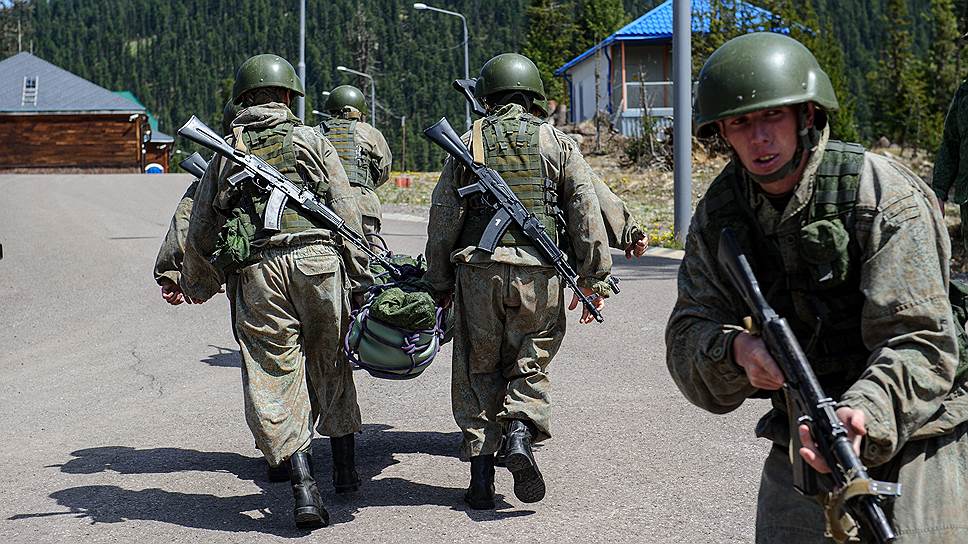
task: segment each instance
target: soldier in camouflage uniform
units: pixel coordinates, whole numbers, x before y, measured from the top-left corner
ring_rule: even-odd
[[[627,259],[643,256],[648,248],[649,240],[648,236],[638,221],[632,217],[631,212],[623,200],[615,194],[601,178],[596,177],[595,188],[602,212],[610,247],[624,251]],[[532,107],[532,113],[545,120],[549,117],[547,100],[535,100]]]
[[[160,287],[163,299],[170,304],[177,305],[186,302],[190,304],[195,303],[192,299],[184,296],[179,285],[184,254],[184,250],[193,202],[199,179],[195,179],[189,186],[178,204],[171,220],[169,228],[157,255],[154,270],[154,277]],[[231,130],[231,123],[239,113],[239,107],[230,100],[225,105],[223,111],[222,128],[223,134],[228,134]],[[230,292],[229,297],[231,303],[232,297]]]
[[[968,249],[968,79],[958,88],[949,107],[945,121],[941,145],[937,154],[933,173],[932,186],[940,202],[942,212],[953,186],[952,201],[960,207],[961,231],[964,245]]]
[[[428,270],[425,276],[444,303],[452,297],[456,316],[452,384],[452,405],[455,418],[464,435],[459,457],[471,463],[471,482],[464,499],[473,509],[493,509],[495,453],[499,452],[514,479],[514,494],[524,502],[538,502],[545,495],[545,483],[532,454],[531,444],[551,437],[548,366],[560,346],[566,327],[562,282],[516,226],[511,227],[492,255],[476,248],[493,211],[477,199],[461,200],[455,189],[472,181],[468,173],[448,158],[433,194],[426,250]],[[562,229],[570,236],[581,287],[600,307],[608,293],[606,281],[611,267],[608,240],[594,187],[597,179],[572,140],[529,112],[534,98],[544,98],[542,81],[533,63],[522,55],[504,54],[489,60],[482,69],[477,90],[488,106],[489,116],[475,121],[472,131],[464,136],[477,160],[499,171],[525,205],[541,220],[550,234]],[[559,202],[564,224],[557,223]],[[592,320],[586,310],[581,322]]]
[[[331,116],[319,125],[320,132],[326,136],[336,149],[350,182],[356,194],[362,216],[364,233],[380,233],[382,217],[380,201],[374,190],[388,181],[392,159],[391,152],[382,133],[363,119],[367,107],[361,90],[349,85],[342,85],[332,89],[323,109]]]
[[[181,286],[186,296],[203,302],[215,294],[225,274],[238,274],[234,306],[235,330],[241,349],[246,420],[258,446],[271,466],[288,465],[295,502],[294,517],[298,527],[325,525],[329,521],[313,476],[309,452],[313,429],[331,437],[334,460],[333,481],[338,493],[357,489],[360,482],[353,464],[354,433],[360,431],[360,414],[350,366],[341,356],[340,344],[348,322],[350,295],[364,292],[371,283],[365,256],[356,248],[291,206],[284,211],[281,232],[273,234],[260,229],[267,197],[248,184],[232,187],[226,180],[239,169],[217,157],[209,166],[196,191],[186,247]],[[316,130],[301,124],[287,106],[304,89],[290,63],[274,55],[256,55],[240,66],[233,91],[234,100],[244,108],[232,124],[231,145],[265,159],[296,183],[313,191],[353,229],[361,231],[360,211],[335,150]]]
[[[950,242],[930,188],[909,170],[885,157],[866,153],[861,146],[828,140],[827,113],[839,107],[829,80],[809,51],[793,39],[778,34],[754,33],[728,41],[709,58],[699,76],[694,118],[701,134],[720,133],[734,150],[734,157],[697,205],[679,274],[679,297],[666,328],[667,365],[681,392],[696,405],[719,415],[736,409],[749,397],[770,397],[774,408],[762,418],[755,432],[775,443],[762,472],[756,521],[756,541],[788,544],[827,542],[823,509],[816,498],[799,495],[792,486],[790,432],[797,432],[805,446],[798,454],[816,470],[830,472],[818,455],[806,425],[792,430],[781,388],[784,378],[761,339],[743,330],[744,305],[717,261],[717,246],[722,227],[734,229],[770,304],[788,320],[827,394],[837,401],[837,412],[874,479],[902,483],[902,495],[884,508],[902,543],[968,542],[968,389],[957,343],[960,325],[954,320],[948,294]]]

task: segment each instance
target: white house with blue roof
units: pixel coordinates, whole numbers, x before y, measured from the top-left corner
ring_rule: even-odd
[[[642,118],[646,114],[654,118],[660,126],[670,126],[673,115],[673,75],[672,66],[673,0],[668,0],[631,22],[556,70],[555,75],[566,79],[570,102],[569,121],[573,123],[593,118],[597,110],[609,115],[617,129],[626,135],[632,135],[641,130]],[[713,0],[692,0],[692,33],[704,33],[709,31]],[[769,22],[773,17],[772,13],[747,2],[736,0],[734,3],[738,20],[753,24]],[[596,98],[596,72],[598,76],[599,92]]]

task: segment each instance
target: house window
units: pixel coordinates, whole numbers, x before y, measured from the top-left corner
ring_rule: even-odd
[[[22,95],[22,106],[33,105],[37,105],[38,80],[38,76],[25,76],[24,79]]]

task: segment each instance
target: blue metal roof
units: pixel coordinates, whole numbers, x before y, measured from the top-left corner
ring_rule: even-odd
[[[555,75],[560,75],[593,54],[599,49],[620,41],[664,41],[672,39],[673,29],[673,0],[668,0],[631,22],[555,71]],[[710,27],[711,0],[691,0],[692,11],[691,24],[693,33],[707,33]],[[736,12],[742,20],[755,24],[769,22],[773,17],[773,13],[742,0],[736,0]]]

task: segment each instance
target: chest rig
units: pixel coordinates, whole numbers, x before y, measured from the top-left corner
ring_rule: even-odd
[[[816,174],[813,197],[797,219],[785,221],[770,236],[763,232],[741,187],[745,185],[741,171],[732,164],[712,185],[706,196],[710,223],[701,231],[705,241],[716,255],[720,230],[728,225],[736,231],[742,247],[751,258],[751,263],[768,301],[788,321],[825,389],[837,398],[866,368],[869,351],[862,341],[861,314],[865,298],[860,291],[860,248],[850,233],[854,232],[856,202],[864,160],[864,148],[857,144],[829,141]],[[962,380],[968,373],[968,338],[956,316],[959,349],[958,377]]]
[[[298,173],[293,139],[294,122],[285,122],[273,127],[257,131],[241,131],[238,141],[249,153],[259,157],[273,166],[298,186],[303,187],[307,184]],[[261,232],[261,228],[264,223],[264,214],[269,195],[259,190],[250,183],[246,183],[240,188],[241,192],[238,207],[234,212],[236,216],[244,216],[254,227],[253,239],[265,237],[268,233]],[[293,233],[320,227],[287,205],[283,213],[280,233]],[[318,195],[328,192],[328,183],[324,181],[308,188]]]
[[[767,234],[760,225],[744,191],[747,183],[740,168],[732,162],[710,187],[705,198],[709,222],[700,234],[716,255],[721,228],[730,227],[736,232],[740,245],[750,258],[752,266],[768,302],[788,321],[823,385],[834,389],[853,382],[863,372],[869,352],[863,344],[861,329],[861,314],[864,298],[859,289],[859,249],[850,235],[855,220],[854,211],[864,157],[863,146],[829,141],[816,174],[814,194],[807,206],[794,218],[779,224],[774,232]]]
[[[373,177],[371,172],[369,155],[362,146],[357,143],[356,134],[358,119],[338,117],[326,121],[320,127],[321,132],[326,136],[335,148],[345,170],[351,185],[365,187],[371,190],[375,190]]]
[[[499,117],[493,116],[475,121],[472,130],[472,149],[475,162],[481,163],[498,172],[525,207],[541,222],[550,237],[557,239],[557,219],[560,215],[556,182],[547,177],[540,153],[539,138],[539,128],[543,122],[526,112],[516,116]],[[474,196],[469,202],[468,212],[460,238],[460,245],[465,246],[477,245],[496,211],[479,196]],[[517,225],[511,225],[500,241],[500,246],[514,246],[531,245],[531,241],[526,237]]]

